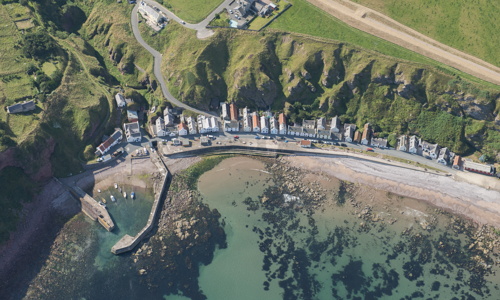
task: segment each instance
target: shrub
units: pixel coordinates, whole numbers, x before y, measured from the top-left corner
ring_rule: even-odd
[[[56,44],[52,38],[46,33],[42,31],[37,31],[32,33],[28,33],[24,36],[22,49],[23,53],[26,57],[44,57],[49,55],[56,50]]]
[[[88,161],[93,160],[95,158],[94,147],[91,145],[87,145],[83,153],[84,159]]]

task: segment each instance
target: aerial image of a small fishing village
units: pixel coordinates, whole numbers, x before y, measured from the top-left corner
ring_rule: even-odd
[[[329,299],[348,300],[500,300],[500,24],[500,6],[491,1],[357,0],[0,0],[0,267],[0,299],[100,300],[129,299],[194,300]]]

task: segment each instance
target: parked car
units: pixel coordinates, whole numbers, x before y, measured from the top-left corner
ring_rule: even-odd
[[[212,135],[207,135],[207,138],[215,140],[215,137]]]
[[[148,155],[148,151],[147,151],[146,147],[144,147],[144,151],[145,155]]]
[[[186,24],[184,20],[183,22],[181,19],[181,24],[185,25]]]
[[[235,139],[239,139],[239,136],[235,135],[237,136],[234,136]]]
[[[341,143],[340,146],[344,147],[348,147],[347,144],[343,143]]]
[[[373,152],[374,151],[373,148],[367,148],[367,151],[372,151]]]
[[[232,10],[228,11],[231,13],[229,14],[233,14],[233,11]]]
[[[255,139],[260,139],[260,137],[259,136],[255,136]]]

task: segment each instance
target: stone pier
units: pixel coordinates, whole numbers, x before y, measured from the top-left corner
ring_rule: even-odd
[[[87,194],[81,189],[77,186],[73,187],[74,191],[78,194],[79,199],[81,203],[82,212],[83,212],[94,221],[98,221],[106,230],[111,231],[114,229],[114,224],[107,210],[102,206],[94,199]]]
[[[168,181],[171,175],[166,166],[156,152],[151,152],[151,158],[157,167],[163,178],[162,188],[159,192],[155,193],[155,197],[151,212],[146,225],[140,232],[133,237],[129,235],[126,235],[121,239],[112,247],[111,251],[114,255],[130,251],[150,232],[154,225],[158,212],[161,208],[162,204],[162,198],[166,193],[166,189]]]

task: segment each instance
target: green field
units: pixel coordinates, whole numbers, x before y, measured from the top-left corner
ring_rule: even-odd
[[[57,70],[56,66],[51,62],[44,62],[42,66],[42,69],[45,74],[49,76],[51,76],[53,72]]]
[[[499,86],[489,83],[423,56],[414,52],[353,28],[349,26],[304,0],[289,0],[294,5],[285,13],[274,21],[268,28],[272,28],[289,32],[293,32],[350,43],[393,57],[434,66],[451,75],[455,74],[474,82],[480,83],[486,85],[491,88],[500,89]]]
[[[31,14],[29,10],[24,6],[18,3],[9,3],[11,4],[6,4],[4,7],[7,12],[12,19],[12,20],[16,21],[25,19],[31,17]]]
[[[399,22],[443,43],[489,62],[499,67],[500,65],[500,23],[500,1],[478,0],[474,1],[460,0],[442,0],[438,1],[430,0],[355,0],[353,1],[381,12]]]
[[[204,19],[216,8],[224,1],[222,0],[163,0],[163,6],[176,14],[180,18],[185,21],[189,23],[196,23],[200,22]],[[162,1],[157,1],[161,4]]]

